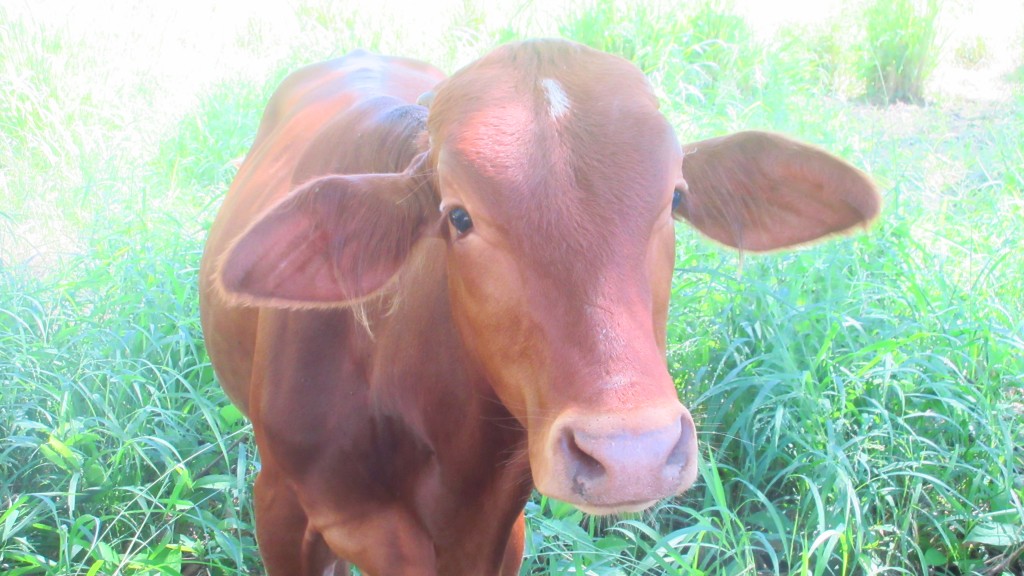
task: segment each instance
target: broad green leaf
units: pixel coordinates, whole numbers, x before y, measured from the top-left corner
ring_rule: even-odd
[[[929,566],[944,566],[948,563],[948,559],[945,554],[934,548],[929,548],[925,553],[925,563]]]
[[[226,426],[229,427],[236,425],[245,418],[244,414],[233,404],[228,404],[221,407],[218,412],[221,419]]]
[[[998,547],[1008,547],[1018,545],[1024,542],[1024,527],[1019,525],[1000,523],[982,523],[977,525],[970,531],[965,539],[965,543],[971,543],[980,544]]]

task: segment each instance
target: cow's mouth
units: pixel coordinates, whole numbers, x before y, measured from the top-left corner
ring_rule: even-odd
[[[587,514],[599,516],[604,516],[640,512],[649,508],[660,501],[657,499],[653,500],[646,500],[628,501],[611,504],[571,503],[581,511]]]

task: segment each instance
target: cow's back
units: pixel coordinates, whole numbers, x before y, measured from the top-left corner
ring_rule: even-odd
[[[426,110],[414,105],[417,98],[445,77],[439,70],[421,62],[357,51],[338,59],[309,66],[289,75],[269,100],[254,143],[236,175],[210,231],[200,270],[201,314],[207,346],[222,385],[232,401],[248,414],[248,393],[260,313],[258,308],[231,306],[224,301],[212,279],[217,265],[225,249],[261,214],[302,183],[323,175],[400,172],[423,145],[418,139],[426,118]]]

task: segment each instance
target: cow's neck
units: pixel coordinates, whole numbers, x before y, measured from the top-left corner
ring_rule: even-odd
[[[448,298],[446,269],[444,262],[445,245],[441,239],[426,239],[409,262],[391,302],[383,301],[371,331],[378,342],[371,380],[373,384],[373,405],[383,413],[398,411],[419,421],[410,425],[426,436],[442,460],[452,454],[464,460],[467,453],[477,453],[498,465],[515,459],[525,459],[525,431],[500,402],[486,379],[469,358],[453,321]],[[477,461],[477,468],[487,469]]]

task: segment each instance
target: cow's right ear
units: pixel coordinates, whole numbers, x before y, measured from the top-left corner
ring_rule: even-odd
[[[239,304],[291,308],[343,306],[363,300],[383,288],[396,276],[415,244],[437,221],[437,207],[432,205],[431,178],[420,169],[425,163],[421,157],[406,173],[323,177],[302,185],[256,220],[226,251],[219,268],[219,284],[229,300]]]
[[[762,251],[774,250],[808,242],[858,226],[865,226],[880,212],[881,200],[874,185],[866,175],[842,160],[818,148],[772,133],[749,131],[684,145],[683,175],[685,179],[677,186],[673,212],[713,239],[741,250]]]

